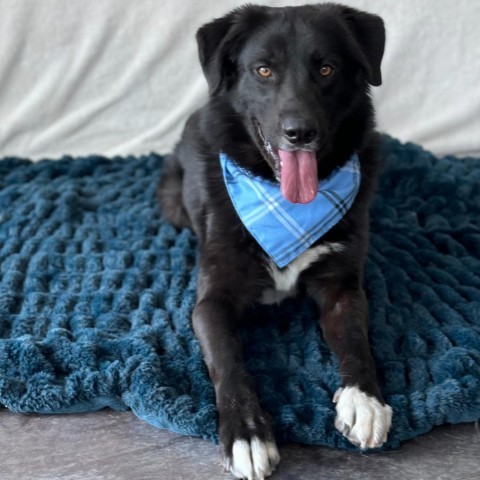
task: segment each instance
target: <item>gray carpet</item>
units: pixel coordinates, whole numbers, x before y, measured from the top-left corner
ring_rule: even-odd
[[[135,417],[132,413],[106,410],[97,413],[48,416],[15,414],[0,410],[0,480],[226,480],[233,478],[223,472],[217,447],[207,441],[181,436],[152,427]],[[446,425],[406,443],[397,451],[364,455],[321,447],[290,445],[281,448],[282,461],[271,480],[282,480],[478,480],[480,476],[480,430],[471,423],[453,426]]]

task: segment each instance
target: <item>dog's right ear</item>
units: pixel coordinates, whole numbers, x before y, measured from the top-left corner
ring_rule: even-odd
[[[218,18],[209,23],[202,26],[197,32],[196,36],[198,47],[198,52],[201,66],[209,87],[209,91],[211,95],[218,90],[222,81],[222,72],[223,68],[220,53],[221,46],[226,37],[228,32],[234,24],[234,11],[228,15],[221,18]]]
[[[246,5],[232,11],[224,17],[218,18],[209,23],[202,26],[197,32],[196,36],[200,61],[203,71],[208,83],[210,95],[214,95],[220,91],[223,86],[231,84],[236,72],[236,56],[247,31],[251,31],[266,11],[266,7]]]

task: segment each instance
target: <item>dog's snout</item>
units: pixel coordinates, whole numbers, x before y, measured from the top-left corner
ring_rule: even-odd
[[[290,117],[285,117],[282,122],[282,127],[283,135],[288,142],[295,145],[300,144],[309,144],[315,141],[318,136],[318,128],[313,120]]]

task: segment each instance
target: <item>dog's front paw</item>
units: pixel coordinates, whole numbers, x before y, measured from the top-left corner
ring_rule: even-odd
[[[231,454],[225,456],[225,469],[231,473],[237,478],[241,479],[256,480],[263,480],[271,474],[281,459],[276,445],[274,441],[261,441],[258,437],[254,437],[250,440],[242,439],[235,440],[232,447]]]
[[[225,469],[239,479],[258,480],[264,480],[271,474],[280,461],[280,456],[273,435],[269,418],[258,406],[251,408],[251,403],[247,402],[241,406],[231,409],[227,412],[220,413],[220,423],[219,428],[220,439],[224,452],[224,463]]]
[[[391,426],[392,414],[392,408],[388,405],[382,405],[378,399],[365,393],[355,386],[348,386],[338,390],[335,394],[333,400],[336,404],[337,416],[335,422],[335,426],[348,440],[362,449],[371,448],[378,448],[386,441],[389,430]]]

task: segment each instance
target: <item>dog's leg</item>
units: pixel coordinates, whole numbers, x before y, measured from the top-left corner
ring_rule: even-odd
[[[193,315],[193,325],[195,333],[201,345],[207,367],[216,392],[216,400],[219,417],[219,438],[223,449],[226,469],[238,478],[245,478],[251,480],[262,480],[271,474],[280,459],[273,435],[268,415],[260,408],[252,377],[245,371],[242,358],[241,343],[236,328],[236,324],[242,312],[249,281],[239,279],[239,271],[234,275],[230,283],[227,278],[220,283],[212,280],[212,272],[205,273],[201,271],[199,278],[198,299]],[[239,280],[244,286],[241,300],[234,292],[238,289],[232,289],[231,285],[238,285]]]
[[[192,228],[191,222],[183,203],[183,178],[184,172],[175,153],[165,157],[162,174],[158,188],[157,193],[163,217],[177,228]]]
[[[320,321],[325,341],[338,357],[340,365],[340,372],[342,379],[342,387],[335,394],[333,400],[336,404],[337,417],[335,423],[336,428],[352,442],[363,449],[380,447],[386,440],[391,424],[392,410],[384,401],[376,380],[375,364],[369,348],[367,319],[368,315],[367,301],[363,289],[359,286],[359,282],[355,281],[347,285],[338,284],[316,289],[312,292],[321,309]]]

